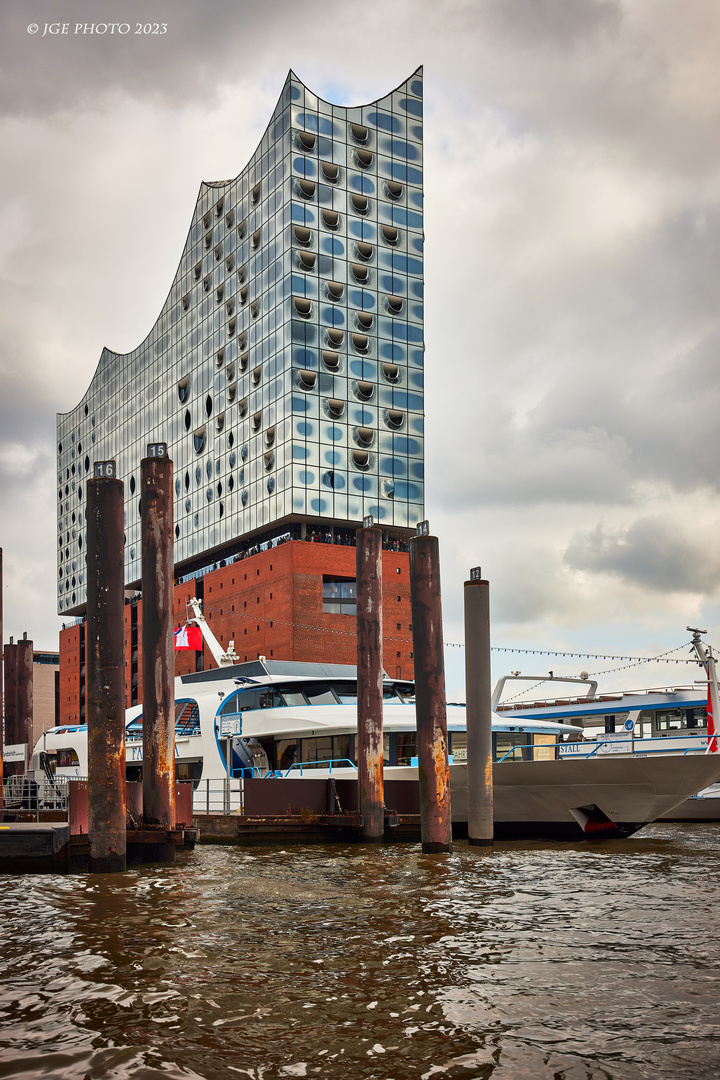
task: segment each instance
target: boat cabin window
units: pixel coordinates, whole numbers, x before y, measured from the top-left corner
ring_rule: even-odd
[[[493,749],[493,759],[498,761],[504,758],[505,761],[516,760],[531,760],[532,753],[529,748],[530,740],[530,735],[526,733],[514,732],[497,732],[492,735]]]
[[[278,740],[276,743],[276,767],[283,771],[289,769],[297,760],[297,740]]]
[[[707,719],[706,710],[702,708],[679,709],[659,710],[655,713],[655,729],[658,734],[665,734],[670,732],[707,726]]]
[[[79,759],[77,754],[73,748],[65,748],[56,750],[56,768],[67,768],[79,765]]]
[[[690,708],[685,710],[688,729],[699,728],[707,728],[707,710],[703,707],[699,708]]]
[[[417,757],[417,737],[416,732],[397,733],[397,765],[411,765],[413,758]]]
[[[261,707],[260,702],[261,696],[265,691],[265,687],[243,688],[233,693],[226,698],[219,711],[219,715],[225,715],[234,714],[248,710],[257,709]]]
[[[288,706],[301,706],[307,704],[307,700],[301,689],[290,687],[284,687],[279,689],[278,693],[281,699],[279,703]]]
[[[339,699],[330,684],[325,682],[319,682],[317,683],[308,683],[304,684],[303,688],[308,700],[311,705],[332,704],[337,704]]]
[[[301,760],[306,767],[326,767],[329,761],[335,762],[352,760],[351,753],[351,735],[338,735],[336,736],[325,736],[301,740]]]
[[[653,714],[648,711],[644,711],[639,714],[639,721],[640,737],[651,737],[653,733]]]
[[[449,751],[455,763],[462,763],[467,761],[467,732],[451,732],[449,735]]]

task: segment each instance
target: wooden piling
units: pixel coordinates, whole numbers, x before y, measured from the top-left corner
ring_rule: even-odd
[[[27,744],[28,768],[32,766],[33,733],[33,642],[24,634],[22,639],[18,641],[16,648],[17,712],[17,742]]]
[[[88,733],[88,830],[89,868],[91,872],[116,872],[126,869],[125,728],[124,695],[124,484],[115,477],[115,462],[95,462],[95,477],[87,481],[87,652],[86,709]]]
[[[4,646],[3,655],[4,681],[4,741],[6,746],[14,745],[19,742],[18,725],[17,663],[17,646],[11,642]],[[6,777],[24,771],[19,763],[9,762],[4,765]]]
[[[141,461],[142,616],[143,778],[143,824],[171,829],[175,827],[175,758],[174,646],[172,629],[173,575],[173,468],[164,443],[148,445],[148,456]],[[174,847],[168,846],[167,857],[174,856]]]
[[[427,853],[452,852],[452,834],[442,624],[438,537],[423,534],[410,539],[410,576],[418,750],[422,850]]]
[[[374,527],[364,527],[356,532],[357,639],[357,744],[359,807],[363,820],[362,835],[365,842],[381,842],[384,835],[383,672],[382,643],[382,530]]]

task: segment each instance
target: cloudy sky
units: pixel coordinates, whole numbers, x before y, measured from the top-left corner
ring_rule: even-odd
[[[4,0],[0,12],[0,96],[3,168],[0,172],[0,482],[6,638],[27,631],[38,647],[56,648],[59,621],[55,613],[55,413],[74,407],[88,385],[103,346],[126,352],[148,333],[172,281],[201,180],[229,179],[241,171],[263,131],[290,67],[319,95],[342,104],[360,104],[383,95],[422,63],[425,70],[427,432],[427,514],[442,546],[446,641],[462,643],[462,582],[475,564],[490,578],[495,646],[651,656],[687,642],[686,624],[705,626],[720,647],[720,509],[718,463],[720,304],[720,7],[712,0],[341,0],[334,3],[224,0]],[[620,663],[523,655],[497,654],[497,671],[601,671]],[[651,665],[608,676],[614,687],[694,679],[693,668]],[[462,693],[462,649],[448,648],[449,691]],[[86,29],[100,22],[129,22],[132,33],[97,36]],[[163,35],[135,35],[135,22],[167,24]],[[44,32],[52,21],[69,24],[67,34]]]

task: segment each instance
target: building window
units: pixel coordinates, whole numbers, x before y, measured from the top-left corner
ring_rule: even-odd
[[[356,581],[352,579],[323,576],[323,613],[335,614],[356,615],[357,596],[356,591]]]

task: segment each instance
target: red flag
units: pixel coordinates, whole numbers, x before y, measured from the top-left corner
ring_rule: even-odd
[[[715,728],[710,688],[708,683],[707,711],[708,752],[714,753],[718,751],[718,744],[717,733]]]
[[[203,651],[202,633],[200,627],[185,626],[174,630],[175,650],[188,650]]]

